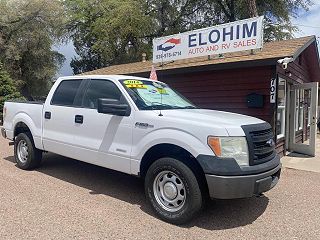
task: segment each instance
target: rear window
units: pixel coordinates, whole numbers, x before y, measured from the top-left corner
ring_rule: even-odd
[[[56,90],[54,94],[52,99],[51,104],[56,105],[69,106],[73,106],[77,93],[78,90],[82,81],[80,80],[64,80],[66,81],[62,81]]]

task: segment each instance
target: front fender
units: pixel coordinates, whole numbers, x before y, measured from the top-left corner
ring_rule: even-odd
[[[140,161],[147,151],[152,147],[159,144],[171,144],[176,145],[183,148],[189,152],[195,157],[201,154],[213,155],[212,151],[207,144],[204,144],[201,140],[194,136],[188,133],[179,130],[171,129],[161,129],[149,133],[142,138],[137,144],[134,144],[132,151],[132,158]]]

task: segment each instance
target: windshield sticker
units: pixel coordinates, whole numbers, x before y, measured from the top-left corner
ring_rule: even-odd
[[[157,92],[157,90],[155,89],[151,89],[150,88],[149,93],[156,94]]]
[[[159,82],[153,81],[152,83],[154,87],[159,88],[157,89],[162,89],[166,87],[165,84],[163,84]]]
[[[129,85],[130,84],[126,85],[126,87],[131,88],[146,89],[147,89],[147,86],[146,85],[142,85],[138,84],[140,85],[135,84],[131,84]]]
[[[161,88],[157,88],[157,91],[161,94],[167,94],[167,93],[166,89],[162,88],[161,90]]]
[[[150,88],[149,93],[154,94],[167,94],[167,93],[166,89],[161,89],[157,88],[155,89],[151,89]]]
[[[126,85],[143,85],[143,82],[142,81],[134,80],[125,80],[124,83]]]
[[[135,88],[146,89],[147,87],[148,86],[144,85],[142,81],[134,80],[127,80],[125,81],[124,82],[125,86],[129,88]]]

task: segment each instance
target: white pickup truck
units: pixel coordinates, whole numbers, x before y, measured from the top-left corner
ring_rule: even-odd
[[[269,124],[256,118],[227,112],[199,109],[164,83],[143,78],[115,75],[82,75],[84,76],[62,77],[56,81],[48,95],[45,103],[29,102],[6,102],[4,106],[4,124],[1,132],[4,137],[14,141],[14,152],[17,166],[23,169],[32,169],[38,167],[41,161],[43,152],[51,152],[89,163],[141,177],[145,182],[146,197],[158,216],[165,221],[176,224],[181,224],[186,222],[199,212],[207,198],[221,199],[245,198],[259,195],[269,190],[276,185],[280,176],[281,166],[279,157],[275,151],[273,132]]]

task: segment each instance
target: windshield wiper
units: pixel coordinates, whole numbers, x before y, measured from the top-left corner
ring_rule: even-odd
[[[179,108],[181,109],[196,109],[196,107],[192,106],[188,106],[184,107]]]
[[[153,105],[147,106],[142,109],[147,110],[158,110],[163,109],[161,110],[166,109],[175,109],[176,107],[170,105],[164,104],[157,104]]]
[[[155,105],[146,106],[145,105],[144,110],[158,110],[162,109],[160,110],[171,109],[196,109],[196,107],[192,106],[188,106],[184,107],[174,106],[166,104],[153,104]]]

